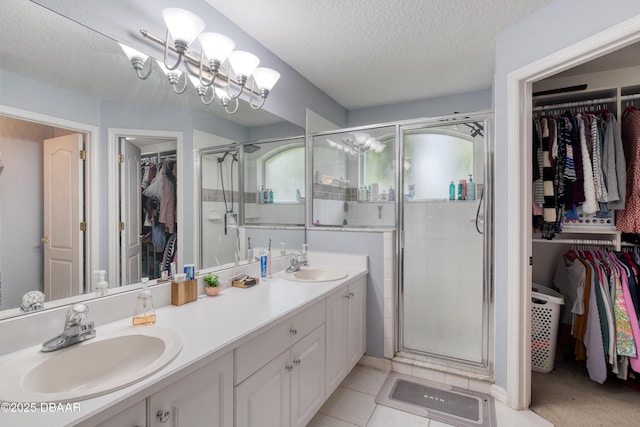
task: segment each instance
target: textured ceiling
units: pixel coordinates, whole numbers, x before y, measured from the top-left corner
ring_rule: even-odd
[[[550,2],[551,0],[282,0],[253,0],[249,2],[221,0],[205,0],[211,5],[347,109],[375,106],[492,88],[495,54],[495,38],[502,30]]]

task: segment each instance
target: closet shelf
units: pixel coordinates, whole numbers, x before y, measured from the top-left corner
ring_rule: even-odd
[[[626,246],[622,240],[622,233],[617,230],[582,230],[578,232],[565,232],[551,240],[540,238],[542,237],[535,237],[531,239],[533,243],[569,244],[574,245],[588,245],[613,246],[615,250],[620,251],[622,246]],[[572,238],[567,238],[565,234],[575,234],[582,235],[586,234],[595,235],[612,236],[612,239],[594,239]]]

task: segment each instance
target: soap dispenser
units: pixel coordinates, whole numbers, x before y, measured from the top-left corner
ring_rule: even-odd
[[[107,295],[108,286],[108,282],[105,279],[105,273],[107,273],[103,270],[99,270],[95,272],[98,274],[99,278],[98,282],[96,285],[96,296],[99,296],[98,297]]]
[[[142,289],[138,296],[136,306],[133,317],[133,325],[150,325],[156,323],[156,316],[151,293],[148,289],[148,278],[145,277],[141,279],[142,285]]]
[[[469,175],[469,180],[467,184],[467,199],[470,200],[475,200],[476,198],[476,185],[472,178],[472,174]]]

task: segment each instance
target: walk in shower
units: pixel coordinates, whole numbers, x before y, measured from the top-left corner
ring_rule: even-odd
[[[404,189],[399,207],[399,275],[397,356],[458,372],[471,372],[482,377],[491,377],[490,332],[492,323],[491,314],[491,217],[490,152],[487,137],[490,124],[487,115],[463,117],[454,117],[425,124],[399,126],[399,155],[404,165],[400,174],[400,188]]]

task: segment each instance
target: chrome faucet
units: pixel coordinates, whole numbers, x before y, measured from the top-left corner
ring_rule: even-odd
[[[304,252],[299,252],[295,254],[294,254],[291,260],[291,264],[285,271],[288,273],[292,273],[298,271],[302,266],[306,266],[308,265],[306,253]]]
[[[29,291],[23,296],[22,301],[20,308],[20,312],[30,312],[40,310],[44,308],[45,293],[38,291]]]
[[[43,352],[48,352],[55,351],[60,349],[96,337],[95,322],[89,322],[83,323],[89,309],[85,304],[79,303],[73,305],[66,310],[66,319],[63,332],[59,335],[43,343],[41,350]]]

